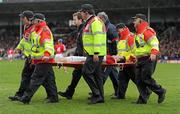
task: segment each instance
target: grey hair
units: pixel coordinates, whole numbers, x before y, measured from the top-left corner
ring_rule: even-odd
[[[99,16],[100,16],[104,17],[105,21],[108,21],[109,20],[108,15],[104,12],[100,12],[96,15]]]

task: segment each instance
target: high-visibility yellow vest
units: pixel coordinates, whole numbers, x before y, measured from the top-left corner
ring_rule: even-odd
[[[32,45],[30,41],[31,40],[28,40],[24,38],[22,38],[20,42],[16,48],[17,49],[21,50],[23,54],[27,57],[29,57],[31,54],[31,49]]]
[[[32,58],[36,59],[40,59],[44,56],[44,52],[46,51],[51,54],[50,58],[54,58],[54,49],[53,36],[51,32],[51,38],[47,40],[44,40],[44,41],[41,45],[40,42],[41,35],[40,37],[41,32],[40,31],[38,35],[35,31],[33,33],[32,31],[31,38],[32,46],[31,50],[32,52],[31,54]]]
[[[135,50],[136,49],[135,45],[129,46],[128,43],[128,37],[127,39],[121,40],[119,40],[117,46],[118,52],[118,56],[124,56],[126,60],[129,60],[130,56],[134,56]]]
[[[136,48],[135,55],[138,56],[146,56],[151,54],[151,49],[155,49],[159,51],[159,42],[156,36],[155,35],[148,39],[148,41],[145,41],[144,39],[144,35],[142,34],[138,34],[140,35],[136,35],[135,39],[137,50]]]
[[[94,55],[94,53],[100,53],[97,55],[102,56],[106,55],[107,51],[106,46],[106,29],[104,23],[97,17],[92,17],[91,21],[90,19],[89,21],[83,30],[82,38],[83,42],[83,47],[85,51],[88,55]]]

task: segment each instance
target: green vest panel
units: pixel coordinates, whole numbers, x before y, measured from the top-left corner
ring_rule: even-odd
[[[99,53],[100,56],[102,56],[106,55],[107,50],[106,47],[106,32],[104,23],[102,23],[96,16],[93,20],[89,20],[91,21],[90,23],[86,25],[85,30],[84,28],[82,37],[83,41],[83,47],[86,53],[88,53],[90,55],[94,55],[94,53]]]
[[[118,56],[123,56],[127,59],[125,60],[129,60],[129,57],[134,55],[133,51],[131,50],[133,50],[129,45],[128,47],[128,43],[127,40],[120,40],[117,45],[118,52]]]
[[[142,34],[138,35],[137,34],[135,38],[136,48],[137,46],[135,53],[136,56],[139,56],[150,55],[151,50],[151,46],[147,44],[147,43],[144,39],[144,35]]]
[[[20,42],[16,48],[17,49],[21,50],[26,57],[29,57],[31,54],[31,49],[32,45],[30,41],[31,40],[27,40],[23,38],[22,38]]]
[[[44,56],[44,52],[47,51],[50,53],[52,59],[54,56],[54,47],[53,40],[53,36],[51,33],[51,37],[50,42],[48,39],[46,42],[46,40],[42,43],[44,44],[40,44],[40,34],[39,36],[36,32],[32,32],[31,36],[32,48],[31,47],[32,55],[31,54],[32,58],[39,59],[40,59]]]

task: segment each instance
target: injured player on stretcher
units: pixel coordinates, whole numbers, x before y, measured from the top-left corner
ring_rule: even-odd
[[[136,62],[136,58],[132,56],[130,58],[127,62],[123,56],[112,56],[108,55],[104,57],[103,62],[108,64],[121,63],[135,63]],[[67,63],[76,62],[85,62],[86,58],[87,57],[79,56],[70,56],[66,57],[55,57],[55,62],[58,63],[64,63],[69,62]]]

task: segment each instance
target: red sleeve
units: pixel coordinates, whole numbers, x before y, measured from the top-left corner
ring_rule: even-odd
[[[144,39],[146,42],[151,38],[154,36],[156,36],[156,32],[152,29],[147,29],[144,33]],[[158,55],[160,52],[158,50],[154,49],[152,49],[151,52],[151,54]]]
[[[106,62],[107,64],[111,64],[116,63],[116,61],[111,55],[107,55],[106,58]]]
[[[48,30],[44,30],[40,35],[41,36],[40,40],[40,44],[43,44],[45,40],[50,40],[51,39],[51,35],[49,31]],[[44,54],[44,56],[50,56],[51,54],[47,51],[45,51]]]
[[[50,56],[50,53],[47,51],[45,51],[44,54],[44,56]]]
[[[49,31],[47,30],[45,31],[44,31],[39,35],[41,36],[40,40],[40,44],[44,44],[42,43],[46,40],[50,40],[51,39],[51,35]]]
[[[130,47],[134,45],[134,36],[132,34],[128,39],[128,44]]]
[[[153,30],[147,29],[144,33],[144,40],[147,41],[151,38],[151,37],[156,35],[156,32]]]
[[[157,50],[156,49],[152,49],[151,52],[151,54],[158,55],[160,52]]]

